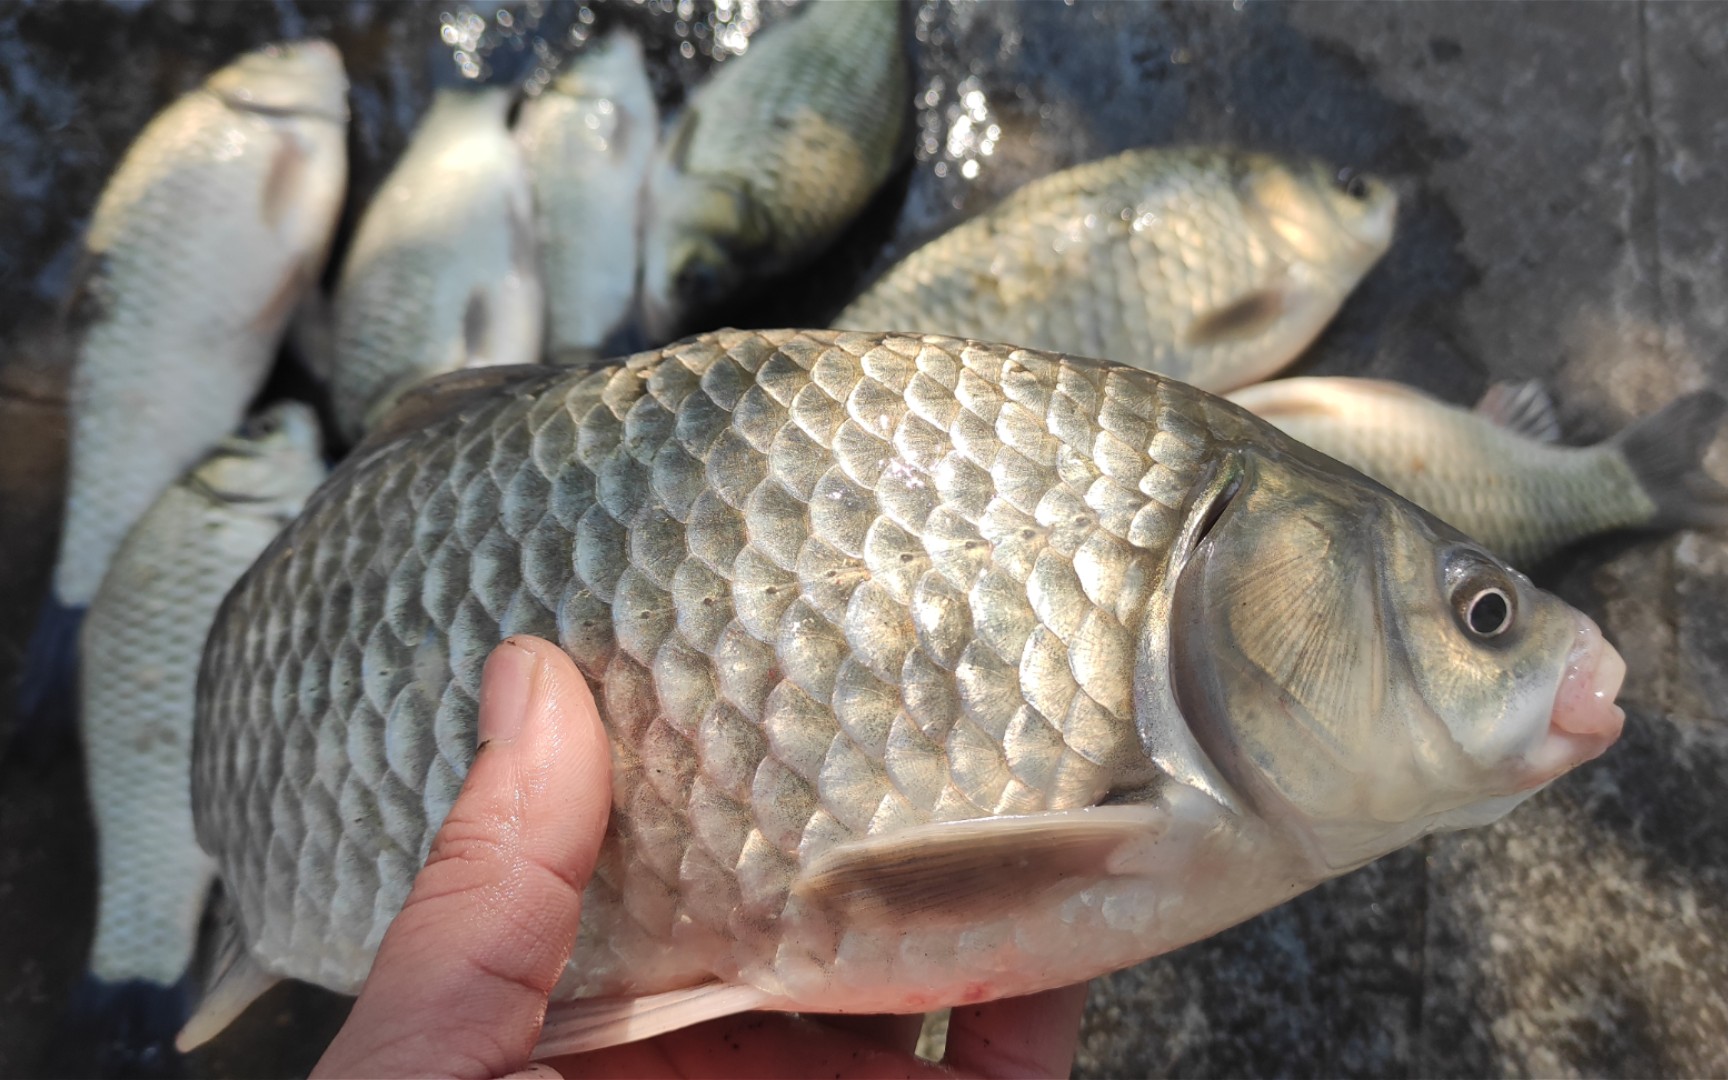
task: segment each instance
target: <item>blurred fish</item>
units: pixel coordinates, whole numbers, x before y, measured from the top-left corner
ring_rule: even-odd
[[[1131,368],[952,338],[771,330],[712,334],[589,371],[542,367],[465,373],[409,396],[228,596],[201,667],[193,804],[200,837],[237,906],[242,957],[180,1038],[195,1045],[281,976],[355,992],[471,762],[481,664],[503,636],[527,632],[559,641],[594,684],[615,753],[612,825],[583,908],[581,930],[540,1050],[549,1054],[627,1040],[745,1008],[910,1013],[1074,983],[1214,933],[1431,831],[1486,823],[1615,740],[1624,717],[1611,702],[1625,668],[1590,621],[1419,509],[1214,397]]]
[[[1701,462],[1722,420],[1725,402],[1709,390],[1688,395],[1604,442],[1586,448],[1558,445],[1559,429],[1549,399],[1537,383],[1498,384],[1472,412],[1395,383],[1354,378],[1297,378],[1243,388],[1229,397],[1299,440],[1367,474],[1420,505],[1516,564],[1531,564],[1580,539],[1618,529],[1667,529],[1728,526],[1728,491],[1706,474]]]
[[[1227,390],[1266,377],[1289,363],[1316,337],[1391,242],[1397,203],[1395,192],[1377,181],[1309,161],[1287,161],[1261,154],[1201,148],[1141,149],[1059,172],[1029,184],[992,209],[935,239],[892,267],[836,318],[835,326],[850,329],[904,329],[993,338],[1127,363],[1213,391]]]
[[[864,207],[899,162],[910,100],[898,2],[856,0],[845,3],[813,3],[751,40],[748,53],[725,64],[695,93],[658,155],[651,177],[644,242],[643,295],[646,330],[659,341],[695,330],[754,281],[790,269],[822,251]]]
[[[329,376],[332,405],[341,437],[356,442],[373,419],[407,388],[427,377],[467,367],[535,362],[541,354],[544,303],[533,237],[532,196],[524,158],[504,123],[511,97],[504,88],[440,90],[402,157],[368,205],[345,260],[335,298],[335,329]]]
[[[269,47],[243,56],[164,110],[141,132],[102,193],[86,238],[84,259],[69,310],[79,341],[73,370],[70,469],[65,518],[51,605],[33,648],[34,680],[23,696],[33,699],[60,665],[74,624],[58,613],[88,605],[120,540],[162,491],[237,425],[264,379],[289,315],[323,264],[346,182],[346,80],[337,50],[323,41]]]
[[[98,900],[95,936],[82,1008],[100,1009],[107,991],[126,986],[139,993],[169,994],[191,961],[213,867],[194,837],[189,786],[196,676],[205,636],[225,593],[288,522],[324,477],[316,417],[308,406],[286,402],[259,414],[159,497],[122,542],[89,609],[81,634],[81,723],[90,799],[98,840]],[[166,1031],[132,1034],[166,1048],[184,1018],[168,1006]]]
[[[548,303],[547,351],[550,355],[597,354],[610,333],[627,318],[635,298],[641,229],[641,208],[648,166],[658,135],[658,112],[637,37],[619,30],[592,45],[541,95],[524,103],[515,127],[533,185],[538,241]]]

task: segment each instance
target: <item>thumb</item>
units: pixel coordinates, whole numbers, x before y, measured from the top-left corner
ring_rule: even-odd
[[[548,997],[569,959],[580,918],[581,894],[593,872],[610,805],[610,764],[606,736],[588,687],[570,659],[554,645],[536,638],[512,637],[495,649],[483,670],[475,760],[400,913],[386,932],[353,1012],[313,1072],[314,1076],[427,1076],[496,1077],[525,1066],[540,1030]]]

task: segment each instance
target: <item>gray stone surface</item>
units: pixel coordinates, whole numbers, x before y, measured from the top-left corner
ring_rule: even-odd
[[[1207,139],[1316,154],[1391,177],[1405,199],[1397,244],[1297,370],[1389,376],[1468,402],[1493,378],[1541,376],[1554,386],[1568,438],[1592,441],[1699,385],[1728,390],[1728,20],[1715,5],[1623,3],[1037,4],[918,2],[909,7],[918,82],[915,162],[814,271],[780,283],[736,312],[738,324],[821,322],[870,274],[921,240],[1038,174],[1138,144]],[[1598,618],[1629,661],[1627,735],[1619,747],[1489,830],[1427,841],[1208,941],[1095,983],[1078,1068],[1082,1075],[1725,1075],[1728,1062],[1728,549],[1720,535],[1606,539],[1538,568],[1537,578]],[[72,245],[111,166],[150,113],[232,53],[282,34],[331,33],[355,73],[354,212],[387,168],[450,55],[437,39],[438,6],[158,3],[92,8],[37,4],[0,8],[0,357],[0,738],[10,728],[10,683],[51,559],[64,453],[63,361],[39,332],[69,268]],[[0,757],[0,972],[0,1076],[78,1071],[53,1045],[52,1021],[83,960],[91,914],[91,843],[78,760],[65,740]],[[192,1065],[206,1075],[290,1075],[305,1071],[343,1005],[306,988],[282,988]],[[657,84],[672,99],[708,65],[712,6],[655,2],[596,12],[645,27],[664,63]],[[552,41],[585,24],[576,8],[505,4]],[[531,54],[517,36],[490,57],[501,73]],[[1711,460],[1728,477],[1728,440]]]

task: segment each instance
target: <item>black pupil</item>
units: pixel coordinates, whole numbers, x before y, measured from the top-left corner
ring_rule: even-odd
[[[1507,598],[1497,590],[1489,590],[1481,593],[1472,601],[1467,617],[1468,624],[1475,633],[1486,636],[1498,633],[1504,628],[1510,613]]]
[[[1360,200],[1366,198],[1368,189],[1366,182],[1361,175],[1349,169],[1341,170],[1337,177],[1338,186],[1350,197]]]

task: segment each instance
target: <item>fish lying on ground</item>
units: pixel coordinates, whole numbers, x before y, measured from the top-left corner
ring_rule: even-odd
[[[701,328],[721,304],[744,292],[751,282],[788,270],[821,252],[864,207],[900,161],[910,100],[898,2],[810,3],[786,22],[763,31],[743,56],[726,63],[694,95],[658,155],[651,174],[643,250],[643,317],[649,334],[662,342]]]
[[[1310,161],[1286,161],[1268,155],[1206,148],[1139,149],[1044,177],[920,248],[892,267],[839,315],[834,326],[860,330],[916,330],[1004,340],[1129,364],[1217,392],[1262,379],[1288,364],[1312,342],[1392,241],[1397,198],[1385,184]]]
[[[1211,934],[1432,831],[1486,823],[1615,740],[1623,718],[1612,701],[1625,667],[1589,620],[1420,510],[1223,401],[1132,368],[944,337],[800,331],[709,334],[591,371],[538,368],[472,373],[422,389],[348,461],[230,594],[213,629],[201,672],[193,786],[198,831],[236,905],[243,955],[181,1040],[196,1045],[279,976],[355,992],[471,762],[481,665],[502,636],[525,632],[558,641],[592,681],[615,749],[612,827],[584,901],[581,929],[542,1050],[598,1047],[747,1008],[910,1013],[1080,981]]]
[[[642,202],[648,166],[658,137],[658,113],[638,38],[620,30],[593,44],[541,95],[524,103],[514,130],[525,157],[533,187],[538,240],[548,306],[547,352],[554,357],[597,356],[607,338],[630,314],[637,288]]]
[[[60,663],[74,623],[53,613],[87,606],[124,534],[169,484],[237,426],[265,377],[287,320],[324,263],[346,182],[346,80],[339,55],[328,42],[310,41],[266,48],[241,57],[163,111],[139,135],[102,193],[86,238],[81,276],[68,309],[78,343],[73,367],[70,466],[65,521],[42,643],[32,643],[40,678]]]
[[[80,705],[88,788],[98,842],[98,898],[95,938],[88,967],[95,984],[84,989],[92,1009],[103,990],[137,983],[164,993],[180,979],[193,956],[212,869],[194,834],[189,792],[196,676],[206,634],[226,592],[302,506],[324,476],[316,416],[308,406],[287,401],[254,417],[159,497],[122,542],[94,598],[81,632]],[[165,1047],[184,1018],[181,1014],[159,1036]]]
[[[1315,377],[1279,380],[1238,390],[1229,398],[1310,446],[1362,471],[1448,522],[1517,565],[1531,564],[1582,538],[1614,530],[1728,526],[1728,491],[1705,473],[1701,461],[1724,415],[1724,399],[1710,390],[1687,395],[1608,440],[1586,448],[1559,445],[1559,428],[1546,394],[1534,383],[1496,385],[1474,411],[1451,405],[1399,384],[1369,379]]]
[[[541,355],[544,301],[533,237],[532,197],[525,160],[504,123],[511,96],[502,88],[440,90],[402,156],[365,211],[345,260],[336,293],[334,340],[328,375],[332,405],[340,436],[352,443],[400,393],[424,378],[467,367],[532,363]]]

